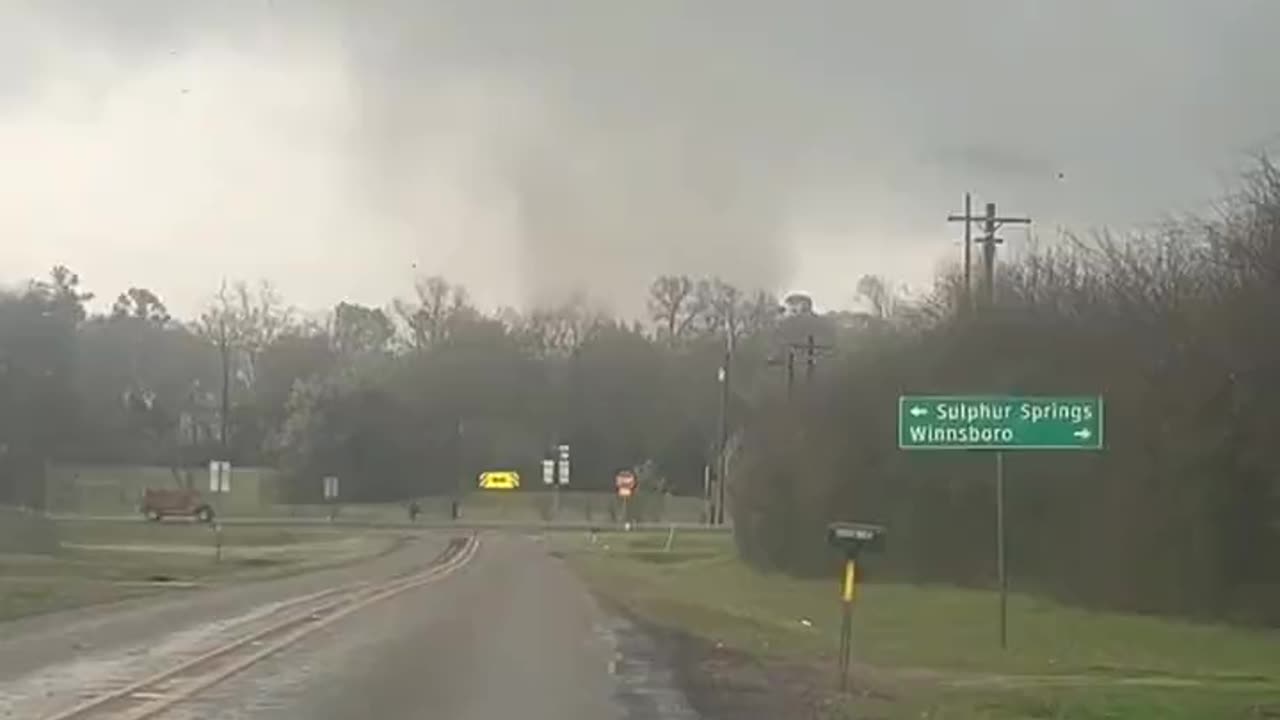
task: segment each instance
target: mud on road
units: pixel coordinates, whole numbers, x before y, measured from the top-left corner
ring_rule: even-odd
[[[625,662],[640,663],[670,672],[672,683],[699,719],[706,720],[836,720],[842,717],[835,694],[828,689],[832,678],[817,668],[761,659],[746,653],[721,646],[683,631],[655,624],[603,597],[597,597],[598,602],[613,616],[619,618],[619,640]],[[663,715],[636,715],[640,717],[667,717]]]

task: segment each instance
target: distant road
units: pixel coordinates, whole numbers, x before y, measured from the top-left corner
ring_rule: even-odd
[[[573,530],[588,532],[593,528],[602,532],[623,529],[616,523],[559,522],[497,521],[469,521],[464,518],[457,521],[421,520],[415,523],[406,520],[402,522],[338,518],[332,521],[322,517],[261,516],[219,517],[219,522],[224,525],[259,526],[285,525],[294,526],[369,528],[381,528],[407,530],[500,530],[526,532],[535,532],[549,530]],[[653,522],[633,526],[633,530],[666,531],[673,527],[679,532],[727,533],[731,531],[731,526],[710,526],[699,523],[669,523]],[[49,514],[50,518],[57,520],[125,523],[143,523],[147,521],[139,515],[99,515]],[[184,520],[167,520],[175,523],[188,522]]]
[[[253,719],[257,720],[405,720],[428,717],[437,720],[696,720],[670,675],[636,629],[602,611],[581,584],[538,540],[525,534],[488,532],[479,534],[429,533],[395,553],[357,566],[281,580],[174,595],[0,624],[0,717],[93,720],[122,717]]]

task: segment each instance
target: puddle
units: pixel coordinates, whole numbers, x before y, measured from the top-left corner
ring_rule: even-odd
[[[609,670],[616,682],[615,699],[624,711],[626,720],[699,720],[700,716],[688,703],[674,673],[655,642],[635,625],[620,617],[610,616],[598,625],[597,630],[614,648],[614,657],[609,663]]]

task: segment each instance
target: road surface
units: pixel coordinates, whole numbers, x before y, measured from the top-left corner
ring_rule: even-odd
[[[484,532],[468,544],[450,545],[450,534],[423,534],[415,544],[361,565],[275,581],[194,593],[0,624],[0,718],[63,718],[75,706],[89,707],[83,718],[317,719],[550,720],[682,720],[695,717],[647,638],[623,621],[602,611],[582,586],[535,536]],[[117,704],[93,705],[114,692]],[[218,661],[219,648],[241,647]],[[188,662],[196,669],[168,678]]]

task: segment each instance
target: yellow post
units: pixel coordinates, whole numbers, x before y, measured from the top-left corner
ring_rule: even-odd
[[[843,590],[843,601],[846,603],[853,603],[856,593],[856,572],[855,561],[851,559],[846,560]]]
[[[852,639],[852,606],[856,592],[856,571],[855,560],[847,557],[845,567],[842,595],[842,614],[840,648],[840,692],[846,691],[848,687],[848,678],[851,661]]]

